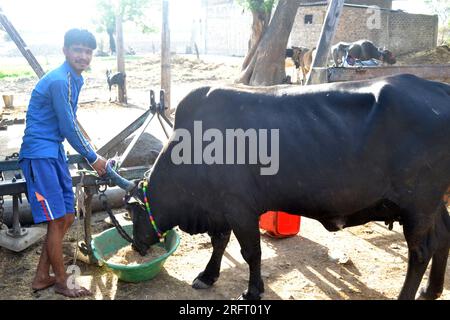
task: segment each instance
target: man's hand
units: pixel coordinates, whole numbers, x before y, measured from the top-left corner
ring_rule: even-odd
[[[96,170],[99,176],[104,176],[102,175],[106,174],[106,159],[99,155],[98,154],[97,160],[93,163],[91,164],[92,168]]]

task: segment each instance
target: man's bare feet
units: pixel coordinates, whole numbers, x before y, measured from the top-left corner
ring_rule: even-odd
[[[43,278],[41,278],[35,277],[32,283],[32,290],[34,291],[38,291],[46,289],[54,285],[56,281],[55,277],[51,276],[47,276]]]
[[[83,287],[73,288],[75,289],[69,289],[66,284],[55,283],[54,288],[55,292],[62,295],[67,297],[72,298],[87,296],[91,296],[92,294],[89,290]]]

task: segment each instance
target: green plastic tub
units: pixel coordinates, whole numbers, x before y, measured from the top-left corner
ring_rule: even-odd
[[[113,271],[117,275],[120,280],[127,282],[139,282],[149,280],[155,277],[160,272],[165,261],[177,248],[180,242],[179,236],[175,230],[170,230],[165,237],[165,241],[155,245],[157,245],[165,249],[166,253],[153,260],[143,264],[130,266],[112,263],[108,263],[104,258],[113,254],[129,244],[126,240],[122,238],[115,228],[111,228],[101,233],[92,240],[91,245],[94,256],[100,263],[105,265]],[[132,235],[132,224],[122,226],[128,234]]]

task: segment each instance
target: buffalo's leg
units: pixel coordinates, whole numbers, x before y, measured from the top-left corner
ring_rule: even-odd
[[[407,273],[406,278],[398,299],[403,300],[414,300],[417,291],[423,276],[430,260],[430,257],[425,260],[421,257],[421,253],[418,252],[419,250],[409,248],[408,257],[408,262]]]
[[[204,271],[199,274],[193,282],[192,287],[196,289],[205,289],[211,287],[217,280],[219,276],[222,258],[226,247],[229,241],[230,237],[231,231],[217,234],[211,234],[211,242],[213,247],[213,251],[210,259]]]
[[[250,273],[248,290],[244,291],[240,298],[247,300],[260,300],[264,291],[264,284],[261,275],[261,256],[260,233],[258,225],[259,221],[257,217],[251,221],[243,221],[240,223],[232,226],[235,235],[241,247],[241,253],[244,259],[248,264]]]
[[[438,250],[433,256],[432,260],[432,264],[430,273],[430,277],[426,288],[421,290],[420,294],[420,298],[431,300],[437,299],[441,296],[443,289],[446,267],[448,256],[449,245]]]
[[[450,219],[444,204],[441,209],[441,219],[436,219],[435,230],[439,243],[442,244],[434,254],[432,258],[432,264],[429,279],[425,289],[421,290],[420,295],[421,298],[430,300],[439,298],[441,296],[443,289],[446,269],[449,252],[450,226]]]
[[[408,248],[408,263],[407,272],[404,284],[398,298],[402,300],[414,300],[421,281],[431,258],[438,247],[433,247],[438,244],[433,237],[432,229],[434,212],[427,215],[423,214],[424,210],[408,210],[404,220],[404,233]]]

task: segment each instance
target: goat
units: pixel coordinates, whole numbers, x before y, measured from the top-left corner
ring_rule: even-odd
[[[118,72],[111,76],[111,70],[107,70],[106,73],[107,81],[109,88],[110,93],[110,97],[109,101],[111,101],[111,90],[113,85],[117,85],[118,86],[123,90],[124,88],[125,80],[126,76],[125,73],[119,72]]]

